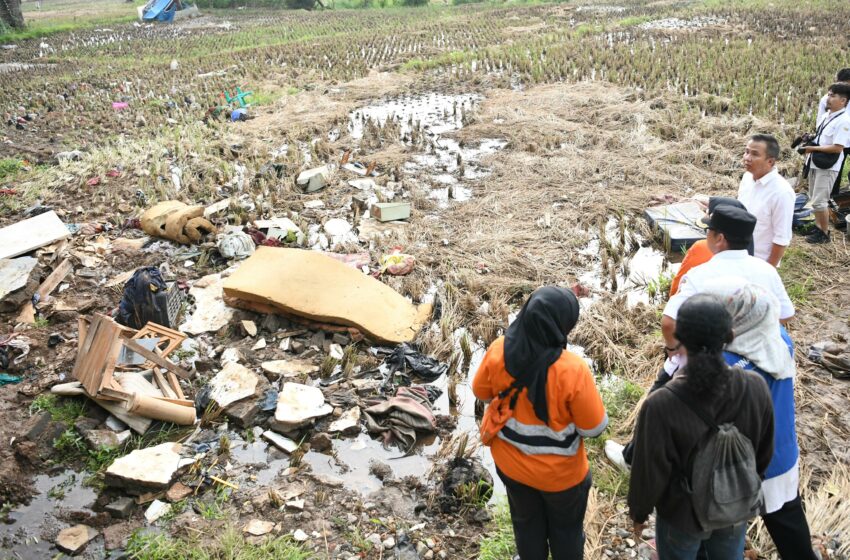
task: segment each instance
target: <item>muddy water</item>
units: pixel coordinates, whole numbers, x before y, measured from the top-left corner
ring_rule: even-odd
[[[617,293],[625,294],[628,307],[632,307],[640,303],[652,303],[648,287],[652,283],[657,283],[662,276],[673,277],[678,270],[679,264],[670,263],[665,253],[649,245],[645,246],[646,240],[639,235],[627,231],[626,235],[632,239],[632,243],[641,245],[633,254],[624,256],[615,275],[616,287],[607,273],[603,268],[601,260],[597,260],[603,248],[599,235],[593,235],[588,245],[579,252],[594,259],[589,269],[579,275],[578,279],[581,284],[592,289],[595,293],[589,297],[582,299],[582,305],[585,309],[599,299],[599,292],[613,289]],[[609,217],[604,228],[605,243],[624,253],[627,249],[621,245],[620,221],[614,217]]]
[[[457,141],[442,135],[464,128],[463,115],[476,109],[482,98],[476,94],[448,95],[437,93],[397,98],[382,101],[356,110],[349,114],[349,133],[353,139],[363,138],[365,124],[370,121],[384,125],[391,119],[400,125],[400,138],[407,143],[414,127],[419,128],[427,134],[429,146],[427,153],[417,154],[403,166],[404,172],[411,177],[426,177],[433,185],[428,197],[437,201],[440,208],[446,208],[451,201],[462,202],[472,198],[472,189],[465,183],[486,177],[492,171],[479,163],[482,157],[499,151],[507,145],[506,141],[494,138],[484,139],[476,146],[462,145]]]
[[[44,474],[38,475],[33,481],[36,492],[29,505],[19,506],[8,514],[9,524],[0,524],[0,542],[2,549],[1,558],[45,558],[53,556],[56,552],[53,548],[53,541],[60,530],[69,525],[57,520],[57,512],[63,510],[71,511],[90,510],[97,497],[96,491],[83,485],[84,475],[67,470],[61,473],[52,475]]]
[[[448,95],[434,92],[429,94],[416,96],[406,96],[387,100],[355,110],[350,115],[348,127],[352,139],[362,139],[366,122],[371,121],[385,125],[390,118],[400,124],[402,137],[410,133],[414,125],[419,124],[428,134],[437,135],[460,129],[463,125],[463,113],[472,110],[481,97],[476,94]]]
[[[390,468],[393,478],[399,479],[411,476],[424,480],[432,465],[431,457],[439,450],[440,442],[438,438],[421,441],[414,453],[407,456],[397,448],[384,448],[381,442],[374,440],[368,434],[362,433],[355,438],[333,439],[333,454],[329,455],[311,451],[304,455],[303,462],[311,466],[312,472],[340,479],[346,489],[367,495],[383,487],[380,479],[370,472],[370,463],[375,462],[383,463]]]

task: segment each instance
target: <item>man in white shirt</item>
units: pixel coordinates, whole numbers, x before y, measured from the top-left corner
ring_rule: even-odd
[[[756,217],[741,209],[725,205],[719,205],[709,219],[706,238],[708,247],[715,254],[709,261],[692,269],[685,274],[680,283],[678,292],[668,300],[663,312],[661,328],[665,343],[665,349],[669,358],[679,356],[680,343],[674,337],[677,313],[682,304],[690,297],[698,293],[713,279],[724,277],[740,277],[750,283],[757,284],[775,295],[780,302],[780,320],[784,322],[790,319],[795,313],[794,307],[775,268],[763,260],[749,255],[746,250],[756,225]],[[664,368],[672,374],[666,363]]]
[[[844,148],[850,146],[850,115],[847,111],[847,106],[850,99],[850,84],[836,83],[829,87],[827,103],[827,110],[818,121],[814,139],[811,145],[800,146],[797,151],[807,156],[806,165],[809,169],[808,179],[809,183],[809,196],[815,216],[817,230],[805,239],[811,243],[825,243],[830,241],[829,230],[828,203],[834,183],[842,166]],[[819,162],[818,158],[825,158],[827,163]]]
[[[780,150],[778,142],[772,135],[757,134],[750,138],[744,150],[743,163],[746,170],[741,180],[737,198],[757,220],[753,234],[754,256],[766,261],[777,268],[792,238],[792,226],[795,198],[795,194],[791,186],[779,173],[775,166]]]
[[[827,102],[829,98],[829,94],[825,94],[819,101],[817,117],[816,122],[819,122],[823,115],[828,111],[827,106]],[[836,76],[836,82],[842,82],[850,85],[850,68],[844,68],[839,70]]]

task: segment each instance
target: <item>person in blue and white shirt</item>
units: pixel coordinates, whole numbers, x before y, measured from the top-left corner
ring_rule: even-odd
[[[765,501],[762,518],[783,560],[817,560],[812,545],[810,531],[799,494],[799,452],[795,423],[794,383],[796,370],[793,354],[793,343],[779,321],[780,306],[775,296],[762,287],[739,278],[725,277],[712,280],[703,292],[718,297],[732,317],[734,340],[725,347],[724,355],[727,365],[758,373],[767,383],[771,394],[774,412],[774,452],[766,472],[763,487]]]

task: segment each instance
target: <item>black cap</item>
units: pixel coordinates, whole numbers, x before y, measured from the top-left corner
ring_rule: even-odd
[[[707,228],[709,223],[709,217],[719,205],[727,205],[746,210],[746,207],[738,200],[734,198],[728,197],[713,196],[709,198],[707,213],[697,222],[700,227]]]
[[[719,204],[711,215],[707,224],[708,228],[732,238],[744,240],[751,238],[756,224],[756,217],[743,209],[727,205]]]

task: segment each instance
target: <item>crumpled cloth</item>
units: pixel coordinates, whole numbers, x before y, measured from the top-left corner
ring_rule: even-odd
[[[384,255],[380,258],[380,274],[386,273],[397,276],[401,276],[406,275],[413,271],[415,264],[415,257],[408,254],[402,253],[400,248],[394,247],[391,253]]]
[[[829,371],[835,378],[844,379],[850,379],[850,344],[843,345],[830,342],[821,342],[811,346],[808,356],[810,360],[819,364]]]
[[[217,236],[216,245],[222,256],[226,259],[243,259],[248,257],[254,253],[255,249],[255,243],[251,236],[239,230],[229,230]]]
[[[181,244],[190,244],[200,241],[204,234],[216,232],[215,226],[203,217],[204,211],[204,206],[189,206],[182,202],[174,200],[161,202],[145,211],[141,217],[140,221],[142,229],[150,236],[168,239]]]
[[[400,371],[403,374],[407,374],[410,370],[426,382],[432,382],[448,371],[448,365],[440,362],[432,357],[424,355],[406,343],[405,342],[393,349],[383,348],[377,348],[375,353],[386,355],[386,363],[390,368],[390,377]]]
[[[11,333],[11,334],[0,336],[0,350],[5,351],[2,353],[6,354],[6,349],[11,348],[16,349],[22,353],[12,361],[15,365],[20,364],[30,351],[31,339],[19,333]]]
[[[418,435],[436,432],[436,421],[431,408],[427,389],[423,386],[399,387],[395,396],[385,401],[369,407],[363,411],[366,422],[367,431],[372,434],[380,434],[386,445],[397,441],[405,451],[410,451],[416,442]]]

